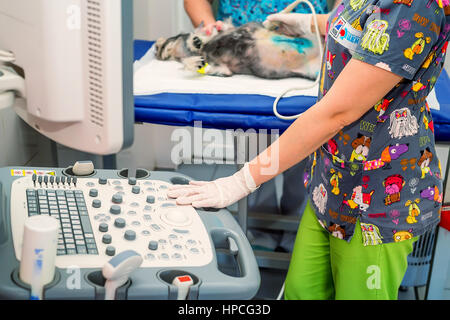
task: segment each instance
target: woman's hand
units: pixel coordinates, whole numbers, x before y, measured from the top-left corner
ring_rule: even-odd
[[[228,177],[218,179],[210,182],[202,181],[191,181],[189,185],[175,185],[170,187],[167,195],[171,198],[175,198],[178,205],[191,205],[194,207],[202,207],[223,208],[228,206],[247,196],[258,188],[257,187],[249,171],[248,163],[244,167],[233,175]]]

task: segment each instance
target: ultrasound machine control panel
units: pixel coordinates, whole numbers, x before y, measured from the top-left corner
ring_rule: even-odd
[[[55,218],[59,223],[55,279],[44,287],[44,299],[103,299],[105,281],[101,272],[103,266],[112,258],[124,251],[133,250],[142,257],[142,264],[130,277],[129,281],[117,290],[117,299],[177,299],[178,289],[174,284],[177,277],[188,276],[192,281],[187,299],[250,299],[255,296],[260,284],[259,270],[250,244],[233,216],[227,210],[195,209],[190,206],[178,206],[174,200],[167,197],[169,185],[189,183],[189,177],[172,172],[138,170],[135,177],[127,178],[127,170],[93,170],[82,176],[76,176],[72,167],[65,169],[39,168],[8,168],[0,168],[0,254],[0,299],[28,299],[30,287],[20,280],[19,271],[25,219],[37,215],[47,215]]]

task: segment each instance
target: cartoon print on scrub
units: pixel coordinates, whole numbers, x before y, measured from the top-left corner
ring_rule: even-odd
[[[421,198],[430,200],[435,202],[435,207],[437,207],[442,201],[443,194],[441,193],[440,192],[437,186],[432,186],[434,187],[429,187],[425,189],[420,191],[420,194]]]
[[[329,79],[334,79],[335,74],[333,70],[333,66],[334,60],[336,56],[337,55],[333,55],[330,51],[327,51],[327,61],[326,68],[327,66],[328,76],[331,78]]]
[[[409,213],[408,217],[406,218],[406,222],[410,224],[413,224],[418,222],[416,218],[419,214],[420,216],[420,209],[418,206],[419,202],[420,204],[420,199],[418,198],[413,201],[412,200],[408,200],[405,204],[406,207],[408,207]]]
[[[413,115],[411,115],[411,111],[407,108],[398,109],[393,111],[390,116],[390,120],[389,133],[392,138],[399,139],[404,138],[402,137],[412,136],[418,133],[419,126],[417,120],[417,118]]]
[[[404,4],[409,6],[410,7],[414,0],[394,0],[393,3],[398,4]]]
[[[362,162],[364,166],[363,169],[364,171],[368,171],[381,168],[387,169],[391,168],[390,164],[393,160],[397,160],[402,154],[406,153],[409,149],[407,144],[398,144],[394,145],[389,145],[383,150],[379,159],[371,160]]]
[[[390,103],[394,100],[393,98],[389,100],[385,98],[384,98],[381,100],[374,106],[375,110],[379,112],[379,114],[377,118],[377,122],[381,122],[381,123],[385,122],[388,117],[384,115],[388,108]]]
[[[331,232],[332,236],[333,236],[340,239],[344,239],[346,234],[344,229],[338,224],[333,224],[327,229]]]
[[[376,225],[372,224],[364,223],[360,223],[362,232],[363,242],[365,246],[369,245],[382,244],[382,237],[378,227]]]
[[[315,205],[318,209],[321,214],[325,214],[325,210],[328,199],[327,191],[324,185],[320,183],[320,185],[315,187],[312,194],[313,196],[313,201]]]
[[[340,194],[339,183],[339,179],[342,179],[343,177],[341,173],[332,168],[330,171],[330,172],[332,175],[330,179],[330,183],[333,188],[331,192],[336,195],[338,195]]]
[[[353,190],[351,197],[351,199],[347,200],[346,201],[347,194],[344,193],[341,208],[340,210],[342,211],[344,207],[344,205],[347,205],[352,210],[358,208],[362,211],[367,211],[367,210],[370,206],[372,199],[372,195],[373,195],[375,191],[373,189],[372,191],[368,193],[363,192],[363,187],[361,186],[356,186]]]
[[[400,194],[405,184],[405,180],[404,180],[403,176],[402,176],[398,174],[394,174],[384,179],[382,183],[385,190],[386,197],[385,198],[385,205],[387,206],[400,201]]]
[[[429,37],[424,37],[424,34],[421,32],[415,33],[415,37],[419,39],[415,41],[411,47],[404,50],[404,56],[410,60],[413,60],[415,54],[419,55],[422,54],[425,48],[425,45],[431,42],[431,38]]]
[[[421,179],[425,179],[426,174],[430,174],[433,175],[429,166],[433,158],[433,154],[429,148],[427,147],[426,149],[421,151],[421,155],[417,162],[417,163],[421,170],[422,174]]]
[[[348,161],[353,162],[354,160],[361,161],[365,161],[367,156],[368,155],[371,142],[371,138],[359,133],[357,138],[353,140],[351,145],[353,149],[350,160]]]
[[[386,33],[388,26],[388,22],[384,20],[377,20],[377,19],[370,22],[367,28],[367,30],[362,39],[361,46],[364,50],[367,50],[380,55],[389,49],[390,35]]]
[[[399,231],[393,230],[393,238],[395,242],[398,242],[411,239],[413,237],[412,230],[412,229],[407,230],[409,231]]]
[[[350,3],[351,8],[355,11],[360,10],[367,0],[351,0]]]
[[[411,29],[411,21],[406,19],[401,19],[398,24],[399,28],[397,30],[397,36],[398,38],[402,38],[405,34],[406,33]]]
[[[450,1],[448,0],[436,0],[437,3],[440,8],[445,8],[443,7],[448,6],[450,5]]]

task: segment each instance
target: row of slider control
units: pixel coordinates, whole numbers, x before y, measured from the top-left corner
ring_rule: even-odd
[[[35,187],[37,182],[39,184],[42,186],[44,183],[47,187],[50,183],[50,185],[54,186],[55,184],[59,186],[59,184],[65,185],[66,183],[70,186],[73,182],[74,187],[77,183],[77,178],[75,177],[67,177],[67,181],[65,176],[56,176],[56,177],[52,175],[43,175],[36,176],[38,175],[34,174],[32,176],[32,181]]]

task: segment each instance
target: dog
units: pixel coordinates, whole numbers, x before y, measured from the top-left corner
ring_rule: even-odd
[[[173,37],[158,39],[155,45],[156,58],[160,60],[174,60],[182,63],[186,69],[208,75],[227,77],[236,74],[252,75],[267,79],[280,79],[292,77],[299,77],[313,80],[317,78],[320,62],[320,54],[315,38],[293,38],[268,30],[258,23],[249,23],[236,28],[230,21],[226,21],[220,33],[216,31],[208,37],[203,31],[201,26],[191,33],[183,33]]]

